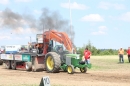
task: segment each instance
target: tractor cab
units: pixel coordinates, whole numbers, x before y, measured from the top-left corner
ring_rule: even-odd
[[[61,62],[65,62],[64,56],[65,58],[65,54],[69,54],[69,51],[67,51],[64,45],[60,43],[53,40],[50,40],[48,48],[48,52],[55,52],[59,55],[60,55]]]
[[[51,52],[62,53],[62,52],[67,53],[69,52],[65,47],[64,45],[56,41],[52,40],[50,40],[48,48],[48,52]]]

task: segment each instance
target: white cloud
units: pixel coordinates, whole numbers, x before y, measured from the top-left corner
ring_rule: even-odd
[[[21,37],[16,37],[13,39],[17,40],[21,40],[23,38]]]
[[[122,4],[113,4],[113,7],[118,10],[126,9],[124,8],[126,7]]]
[[[91,14],[87,15],[81,18],[81,21],[88,21],[99,22],[104,21],[103,17],[102,17],[98,14]]]
[[[106,33],[103,31],[99,31],[95,32],[92,32],[92,35],[104,35]]]
[[[38,33],[39,31],[35,28],[25,28],[25,29],[21,27],[19,27],[17,28],[12,30],[12,33],[17,34],[25,34]]]
[[[99,26],[98,29],[100,30],[92,32],[91,34],[94,35],[105,35],[106,33],[107,27],[105,26]]]
[[[29,2],[33,0],[31,0],[14,0],[17,2]]]
[[[105,26],[100,26],[98,27],[100,31],[106,31],[107,29],[107,27]]]
[[[10,40],[13,39],[9,36],[5,35],[0,35],[0,40]]]
[[[25,30],[21,27],[16,28],[18,29],[14,29],[13,28],[12,33],[19,34],[23,33],[24,31]]]
[[[2,22],[3,22],[2,18],[0,18],[0,30],[1,28]]]
[[[0,4],[8,4],[9,2],[9,0],[0,0]]]
[[[107,2],[100,2],[98,7],[103,9],[107,9],[106,10],[110,8],[111,6],[111,4]]]
[[[83,4],[78,4],[77,2],[73,2],[73,3],[68,4],[70,3],[61,3],[61,7],[67,8],[71,7],[71,9],[75,9],[84,10],[90,8],[88,7]]]
[[[9,3],[9,0],[0,0],[0,4],[4,4],[5,5]]]
[[[98,7],[103,9],[107,10],[111,8],[111,9],[115,9],[120,10],[125,9],[125,5],[121,4],[116,4],[118,3],[115,4],[107,2],[100,2]]]
[[[130,22],[130,12],[126,12],[128,13],[125,13],[120,16],[119,17],[120,20],[126,21]]]

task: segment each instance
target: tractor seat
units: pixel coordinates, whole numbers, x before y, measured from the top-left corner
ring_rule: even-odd
[[[81,61],[78,63],[84,65],[85,63],[85,61]]]

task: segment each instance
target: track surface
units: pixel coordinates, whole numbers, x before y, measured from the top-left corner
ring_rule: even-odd
[[[50,77],[51,85],[54,86],[130,86],[130,70],[118,70],[100,71],[88,70],[88,72],[86,73],[81,73],[77,70],[75,74],[71,75],[61,71],[60,73],[53,73],[55,74],[50,73],[46,73],[46,71],[40,72],[30,72],[19,70],[11,70],[5,69],[3,65],[0,65],[0,86],[35,86],[39,85],[42,77],[44,76],[48,76]]]

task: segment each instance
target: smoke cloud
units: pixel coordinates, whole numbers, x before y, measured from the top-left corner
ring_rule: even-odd
[[[22,15],[18,13],[12,11],[11,9],[7,8],[5,10],[0,12],[0,18],[2,22],[1,25],[2,28],[12,29],[18,31],[18,28],[21,27],[25,29],[29,27],[29,28],[33,28],[32,32],[33,32],[35,28],[35,30],[41,32],[41,29],[43,32],[43,29],[47,29],[45,30],[51,29],[49,30],[54,29],[60,31],[66,32],[70,37],[71,35],[72,40],[74,40],[74,37],[75,33],[72,27],[71,32],[70,29],[70,25],[68,20],[63,19],[59,13],[57,11],[51,12],[49,9],[45,8],[42,9],[42,13],[40,17],[37,19],[33,16],[31,14],[27,15]]]
[[[10,9],[6,8],[2,13],[1,11],[2,25],[1,26],[10,28],[14,28],[19,27],[23,25],[23,21],[22,23],[23,19],[22,16],[20,14],[12,12]]]

